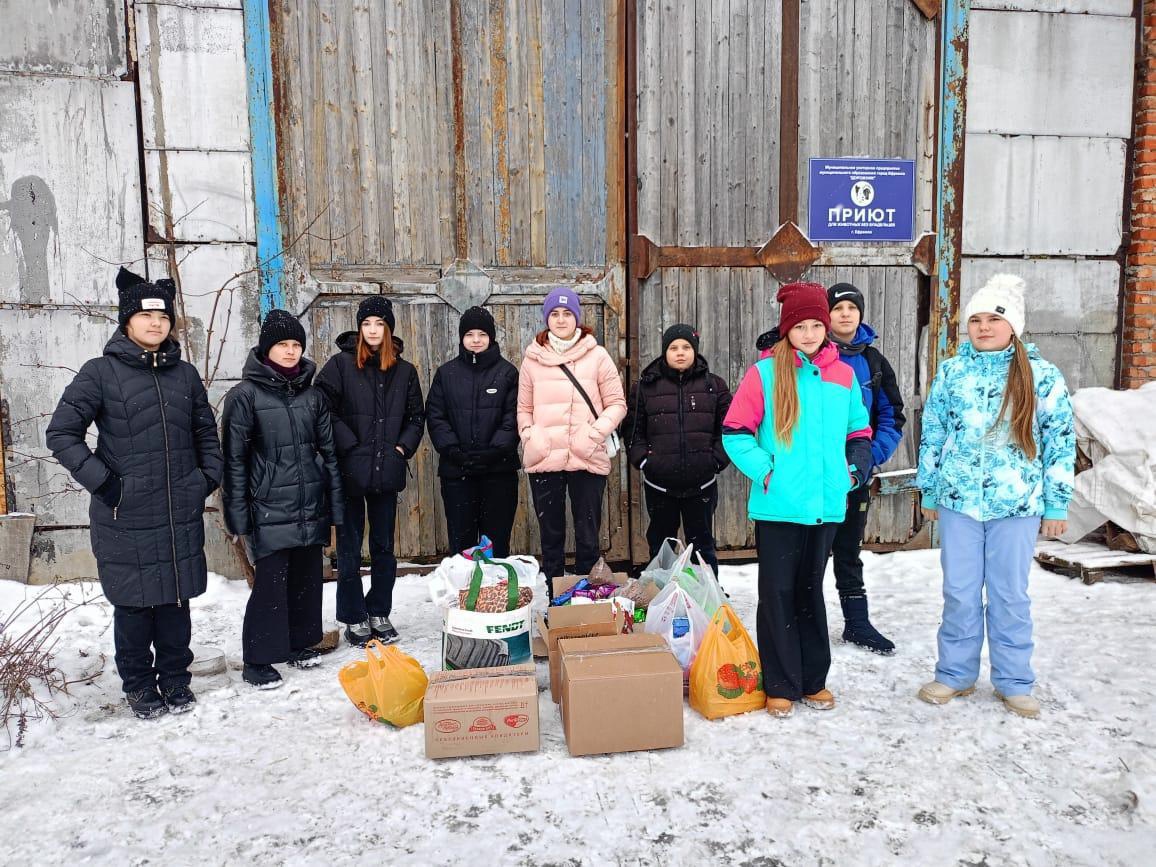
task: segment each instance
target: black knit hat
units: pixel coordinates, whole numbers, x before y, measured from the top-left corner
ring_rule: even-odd
[[[662,340],[662,352],[665,354],[671,343],[679,339],[686,340],[692,347],[696,355],[699,353],[699,333],[693,326],[686,324],[679,323],[671,326],[663,333]]]
[[[861,319],[863,318],[865,303],[863,294],[857,287],[849,283],[838,283],[831,286],[827,292],[829,310],[833,308],[842,301],[851,301],[859,310]]]
[[[140,276],[121,267],[115,280],[118,291],[119,312],[118,317],[119,324],[123,327],[134,314],[141,312],[158,311],[164,313],[169,319],[171,324],[175,322],[174,305],[175,285],[171,279],[162,279],[154,283],[150,283]]]
[[[395,317],[392,302],[386,297],[382,295],[373,295],[362,300],[358,307],[356,321],[359,330],[364,320],[372,316],[377,316],[384,320],[391,333],[395,332]]]
[[[473,330],[480,330],[486,333],[492,342],[496,340],[496,331],[495,320],[489,311],[478,305],[470,308],[462,314],[459,324],[459,339],[463,339],[467,332]]]
[[[299,320],[289,312],[281,309],[273,309],[266,316],[261,327],[258,345],[259,356],[263,359],[267,357],[270,348],[282,341],[293,340],[299,342],[303,352],[306,346],[306,332]]]

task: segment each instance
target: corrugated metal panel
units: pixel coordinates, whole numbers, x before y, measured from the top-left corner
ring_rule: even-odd
[[[251,160],[249,154],[240,152],[174,151],[165,152],[151,150],[144,152],[150,210],[163,207],[167,196],[172,212],[173,240],[180,242],[253,242],[255,237]],[[163,216],[154,210],[150,220],[158,229],[166,226]],[[167,167],[167,178],[162,182],[162,165]]]
[[[31,0],[0,0],[0,20],[5,23],[0,29],[0,69],[32,73],[121,77],[126,71],[124,0],[89,0],[67,3],[35,2]]]
[[[184,358],[195,366],[202,377],[209,384],[219,379],[239,379],[249,349],[256,344],[259,334],[259,300],[257,291],[256,250],[249,244],[213,244],[209,245],[176,245],[171,252],[178,264],[180,279],[177,313],[183,321],[183,330],[180,336]],[[170,249],[160,244],[148,247],[150,277],[154,279],[170,273]]]
[[[116,326],[115,311],[108,308],[91,311],[92,316],[75,309],[30,308],[22,309],[0,308],[0,393],[8,405],[11,439],[6,437],[4,445],[9,451],[6,469],[16,496],[11,509],[36,512],[38,525],[87,525],[89,496],[52,458],[43,441],[48,420],[62,391],[87,359],[99,356]]]
[[[971,35],[968,78],[967,132],[1029,133],[1047,135],[1073,135],[1127,138],[1131,135],[1133,67],[1136,30],[1135,20],[1094,15],[1064,15],[1000,12],[974,12],[971,17]]]
[[[0,75],[0,254],[0,301],[31,303],[115,303],[111,262],[138,260],[144,254],[133,85],[127,82],[72,78]]]
[[[1126,143],[1117,139],[1071,137],[1065,138],[1027,136],[1013,137],[969,134],[965,169],[964,252],[968,254],[1054,254],[1115,255],[1121,241],[1123,191]]]
[[[1129,16],[1133,14],[1134,0],[972,0],[972,9],[1036,11],[1059,13],[1076,13],[1109,16]]]
[[[185,149],[249,151],[244,55],[243,18],[239,10],[140,4],[136,8],[136,34],[139,56],[144,145],[151,149]]]

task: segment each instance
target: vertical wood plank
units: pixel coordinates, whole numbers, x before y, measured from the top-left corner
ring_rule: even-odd
[[[543,26],[542,0],[526,0],[527,21],[529,96],[528,117],[530,237],[530,264],[541,267],[547,263],[547,208],[545,150],[545,126],[543,50],[544,39]]]
[[[352,145],[355,149],[354,170],[357,198],[360,205],[359,236],[361,240],[360,262],[381,261],[381,249],[378,194],[376,129],[373,94],[371,9],[368,0],[363,0],[352,5],[348,22],[352,44],[352,82],[351,103],[344,110],[351,113],[356,136]]]
[[[389,80],[391,72],[385,55],[388,45],[388,23],[386,6],[392,0],[370,0],[369,25],[373,48],[370,77],[373,89],[374,132],[376,173],[376,214],[381,262],[398,262],[398,252],[396,236],[393,154],[393,131],[394,123],[393,106],[389,98]]]

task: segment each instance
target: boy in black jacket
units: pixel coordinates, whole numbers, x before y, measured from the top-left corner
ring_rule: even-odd
[[[722,423],[733,397],[725,381],[710,371],[706,359],[699,355],[699,333],[691,325],[677,324],[667,329],[662,338],[662,354],[644,369],[631,394],[623,430],[630,462],[642,472],[649,520],[647,536],[651,559],[656,556],[665,538],[676,536],[681,522],[687,542],[690,542],[717,574],[718,565],[713,532],[713,516],[718,503],[717,474],[731,462],[722,446]]]

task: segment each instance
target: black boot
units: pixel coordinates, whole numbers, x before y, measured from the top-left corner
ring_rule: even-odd
[[[300,669],[306,669],[315,667],[319,665],[321,661],[319,652],[311,648],[304,648],[291,651],[288,661],[288,665]]]
[[[126,699],[131,709],[137,718],[144,720],[156,718],[167,714],[169,709],[156,687],[154,686],[126,694]]]
[[[184,685],[180,685],[165,688],[162,692],[164,700],[170,712],[177,714],[191,711],[196,703],[196,696],[189,687]]]
[[[265,690],[278,688],[283,685],[282,677],[271,664],[253,664],[245,663],[243,669],[243,680],[255,688]]]
[[[845,622],[843,640],[863,647],[873,652],[885,655],[895,652],[895,645],[876,630],[869,621],[867,597],[864,595],[849,597],[840,599]]]

